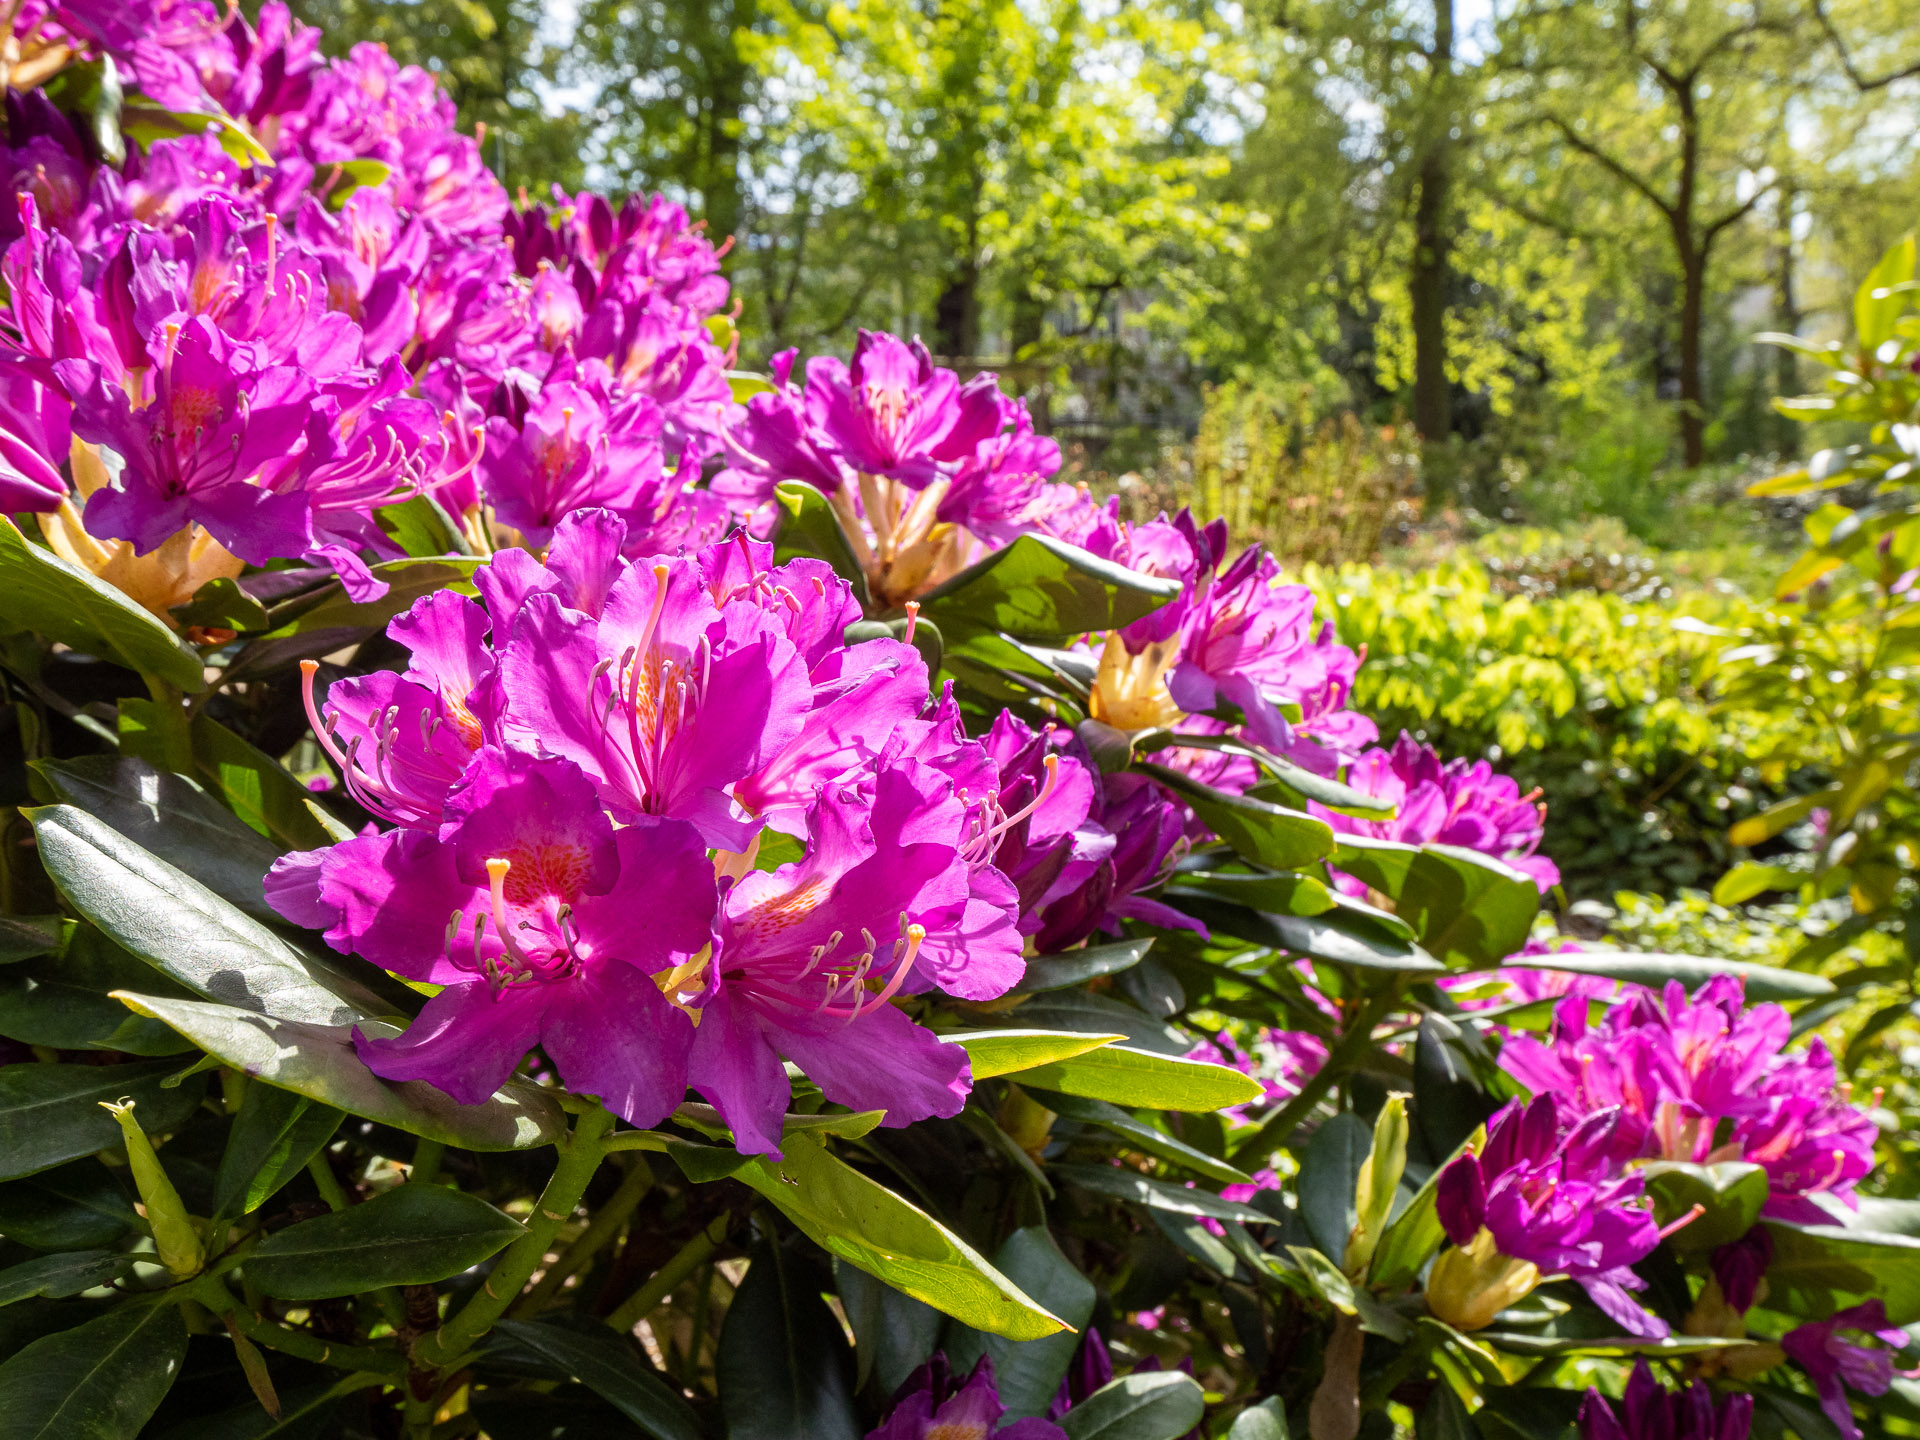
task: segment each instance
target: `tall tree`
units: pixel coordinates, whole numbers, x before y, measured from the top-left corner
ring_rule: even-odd
[[[1498,30],[1508,119],[1523,143],[1521,165],[1534,183],[1512,186],[1527,214],[1569,234],[1586,231],[1585,218],[1567,202],[1579,192],[1556,179],[1565,172],[1592,169],[1652,211],[1668,251],[1674,285],[1672,315],[1677,421],[1683,461],[1692,468],[1706,459],[1705,332],[1715,259],[1726,235],[1775,190],[1797,83],[1803,81],[1814,48],[1806,11],[1788,0],[1732,5],[1720,0],[1591,0],[1572,6],[1554,0],[1527,0],[1504,17]]]

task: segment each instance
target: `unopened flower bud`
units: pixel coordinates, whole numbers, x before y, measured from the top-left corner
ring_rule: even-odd
[[[116,1102],[100,1102],[114,1117],[120,1127],[131,1168],[161,1262],[176,1279],[185,1279],[199,1272],[205,1260],[201,1240],[181,1198],[133,1114],[134,1104],[130,1099]]]
[[[1437,1259],[1427,1281],[1426,1298],[1429,1310],[1437,1318],[1459,1330],[1469,1332],[1486,1327],[1503,1310],[1518,1302],[1541,1283],[1542,1277],[1535,1264],[1499,1253],[1491,1233],[1483,1226],[1466,1246],[1450,1248]]]

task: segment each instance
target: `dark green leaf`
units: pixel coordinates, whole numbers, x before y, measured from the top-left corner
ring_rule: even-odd
[[[1454,969],[1492,966],[1523,948],[1539,906],[1539,890],[1530,876],[1476,852],[1448,845],[1413,846],[1342,834],[1331,863],[1394,900],[1395,914],[1412,928],[1423,950]]]
[[[1582,1395],[1576,1391],[1545,1388],[1516,1388],[1494,1387],[1485,1392],[1485,1404],[1475,1417],[1484,1440],[1574,1440]]]
[[[328,962],[301,951],[170,864],[133,843],[101,821],[68,805],[31,810],[42,863],[69,902],[121,946],[196,993],[264,1015],[326,1025],[347,1024],[371,1015],[392,1013],[393,1007]]]
[[[1207,1191],[1157,1182],[1121,1167],[1071,1165],[1055,1165],[1048,1168],[1055,1179],[1066,1181],[1091,1191],[1178,1214],[1201,1215],[1220,1220],[1266,1224],[1274,1223],[1274,1217],[1252,1207],[1224,1199]]]
[[[101,1250],[80,1250],[42,1256],[0,1271],[0,1306],[36,1296],[64,1298],[101,1284],[131,1268],[134,1257],[123,1253]]]
[[[347,1295],[391,1285],[431,1284],[458,1274],[490,1257],[525,1232],[521,1225],[479,1198],[444,1186],[408,1183],[340,1212],[302,1222],[273,1234],[245,1256],[246,1279],[269,1295],[285,1300],[308,1300]]]
[[[763,1243],[754,1250],[745,1279],[735,1293],[723,1323],[716,1361],[718,1391],[729,1440],[858,1440],[864,1432],[852,1407],[853,1361],[839,1322],[822,1298],[817,1278],[779,1246]]]
[[[1446,968],[1422,949],[1372,917],[1335,908],[1316,916],[1264,913],[1178,888],[1169,891],[1165,899],[1208,926],[1211,932],[1228,935],[1283,952],[1366,969],[1408,973],[1441,973]]]
[[[1357,1115],[1347,1110],[1332,1117],[1315,1131],[1304,1152],[1297,1181],[1301,1217],[1316,1247],[1337,1266],[1343,1264],[1348,1242],[1356,1217],[1355,1194],[1358,1177],[1372,1149],[1372,1128]]]
[[[840,577],[848,582],[863,610],[872,610],[864,575],[825,495],[807,483],[789,480],[776,485],[776,498],[784,513],[775,540],[775,564],[803,555],[825,560]]]
[[[1443,1380],[1434,1385],[1419,1416],[1415,1432],[1416,1440],[1481,1440],[1470,1414],[1450,1385]]]
[[[1544,969],[1602,976],[1626,982],[1658,987],[1676,979],[1690,990],[1719,974],[1742,977],[1748,1001],[1803,999],[1834,994],[1834,985],[1823,976],[1729,959],[1643,952],[1588,950],[1514,959],[1507,968]]]
[[[1225,1440],[1290,1440],[1290,1433],[1283,1404],[1278,1397],[1271,1397],[1242,1411],[1236,1418]]]
[[[75,937],[94,936],[93,943],[74,943],[60,960],[43,959],[0,971],[0,1034],[20,1042],[62,1050],[94,1049],[152,1056],[179,1054],[192,1046],[159,1022],[133,1016],[108,993],[113,987],[151,976],[152,971],[86,926],[79,928]]]
[[[30,630],[81,652],[116,661],[163,680],[180,691],[196,693],[205,689],[202,661],[165,624],[119,590],[28,541],[8,519],[0,515],[0,593],[6,596],[5,618],[0,623],[7,631]]]
[[[160,770],[143,760],[124,755],[38,761],[33,767],[56,800],[95,816],[139,847],[158,855],[255,919],[276,923],[280,918],[266,902],[262,888],[265,874],[281,851],[185,777]]]
[[[1906,1325],[1920,1319],[1920,1238],[1875,1234],[1834,1225],[1800,1226],[1764,1221],[1774,1243],[1774,1257],[1767,1270],[1768,1307],[1793,1315],[1824,1316],[1836,1309],[1877,1298],[1884,1302],[1892,1325]]]
[[[816,1141],[801,1133],[783,1138],[784,1159],[756,1158],[736,1176],[768,1199],[829,1254],[845,1260],[975,1328],[1017,1339],[1034,1339],[1062,1329],[1062,1322],[1024,1294],[956,1235],[910,1202],[833,1157]]]
[[[265,630],[269,623],[267,613],[259,601],[242,589],[233,578],[221,576],[203,584],[187,603],[171,607],[170,614],[182,628],[195,627],[229,630],[238,633]]]
[[[363,1375],[358,1385],[350,1381],[339,1385],[323,1381],[279,1389],[282,1412],[276,1420],[253,1397],[216,1415],[197,1415],[170,1427],[158,1440],[333,1440],[341,1434],[334,1415],[351,1388],[370,1388],[371,1380]]]
[[[481,561],[467,556],[433,559],[410,559],[376,563],[370,567],[374,576],[390,585],[389,593],[378,601],[353,602],[337,584],[329,587],[327,596],[270,633],[268,641],[333,632],[377,631],[424,596],[446,588],[469,596],[477,594],[470,577]]]
[[[1309,815],[1246,796],[1232,795],[1196,781],[1183,773],[1151,762],[1137,762],[1134,769],[1150,776],[1191,806],[1197,816],[1243,858],[1275,871],[1297,870],[1331,854],[1334,848],[1334,831],[1324,822]]]
[[[277,1020],[228,1006],[119,992],[118,998],[140,1013],[155,1015],[226,1064],[268,1084],[285,1088],[332,1107],[463,1149],[490,1151],[536,1148],[553,1143],[564,1130],[564,1114],[548,1091],[527,1081],[512,1078],[489,1100],[475,1107],[459,1104],[423,1081],[387,1082],[374,1075],[356,1056],[350,1027],[327,1027]],[[366,1020],[358,1028],[371,1036],[398,1034],[398,1026]]]
[[[1154,943],[1154,936],[1111,944],[1088,947],[1030,959],[1023,977],[1016,989],[1025,992],[1039,992],[1069,988],[1099,977],[1128,969],[1141,961]]]
[[[163,1088],[161,1082],[180,1071],[179,1062],[163,1060],[121,1065],[23,1064],[0,1068],[0,1178],[14,1180],[120,1144],[120,1129],[100,1104],[127,1098],[136,1101],[141,1127],[151,1134],[164,1134],[179,1125],[196,1108],[205,1080],[199,1075],[174,1088]]]
[[[1204,1393],[1192,1378],[1175,1370],[1132,1374],[1118,1378],[1069,1410],[1060,1422],[1070,1440],[1178,1440],[1201,1421],[1205,1407]]]
[[[90,1157],[27,1178],[0,1185],[0,1235],[39,1250],[77,1250],[111,1245],[130,1230],[143,1224],[117,1178],[97,1159]]]
[[[12,916],[0,915],[0,965],[10,964],[50,953],[60,946],[61,916]]]
[[[1670,1235],[1669,1242],[1682,1252],[1699,1252],[1738,1240],[1757,1220],[1770,1192],[1767,1172],[1757,1165],[1731,1161],[1709,1165],[1656,1161],[1640,1167],[1659,1222],[1663,1228],[1684,1217],[1696,1204],[1703,1207],[1701,1214]]]
[[[1475,1076],[1466,1051],[1467,1037],[1451,1019],[1431,1013],[1421,1020],[1414,1051],[1414,1123],[1430,1155],[1452,1155],[1499,1107]]]
[[[897,1391],[915,1369],[929,1358],[938,1342],[946,1319],[938,1310],[889,1286],[860,1268],[836,1259],[833,1266],[836,1287],[855,1338],[855,1354],[859,1367],[858,1385],[864,1389],[870,1377],[879,1393],[889,1395]]]
[[[999,1392],[1011,1419],[1043,1415],[1054,1397],[1081,1341],[1079,1333],[1091,1319],[1096,1296],[1095,1287],[1065,1258],[1044,1226],[1030,1226],[1015,1231],[994,1255],[995,1266],[1025,1292],[1073,1328],[1033,1340],[1013,1340],[959,1327],[950,1329],[946,1350],[957,1372],[965,1374],[983,1353],[991,1356]]]
[[[178,1307],[163,1301],[122,1304],[77,1328],[35,1340],[0,1366],[0,1440],[133,1440],[166,1395],[182,1365],[187,1350],[187,1331]]]
[[[231,1128],[218,1172],[215,1191],[215,1211],[221,1216],[238,1217],[252,1212],[304,1169],[308,1161],[326,1145],[346,1116],[343,1111],[267,1083],[250,1084]]]
[[[500,1321],[495,1328],[500,1334],[552,1364],[557,1370],[589,1386],[657,1440],[701,1440],[699,1420],[684,1398],[643,1363],[630,1339],[603,1328],[591,1332],[536,1322]]]
[[[1177,1139],[1116,1105],[1099,1100],[1082,1098],[1072,1094],[1039,1090],[1033,1098],[1056,1114],[1077,1122],[1102,1126],[1131,1141],[1139,1148],[1191,1171],[1227,1183],[1249,1183],[1250,1176],[1223,1161]],[[1038,1083],[1023,1075],[1021,1085]]]
[[[1117,629],[1149,614],[1180,594],[1180,583],[1136,573],[1051,537],[1031,533],[994,552],[923,597],[922,612],[954,638],[975,629],[995,630],[1025,641],[1059,640],[1084,633]]]

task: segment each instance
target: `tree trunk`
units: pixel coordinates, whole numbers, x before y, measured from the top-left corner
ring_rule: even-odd
[[[1705,408],[1702,339],[1707,263],[1712,238],[1697,235],[1694,214],[1699,158],[1695,83],[1690,76],[1673,90],[1681,115],[1681,163],[1675,202],[1668,216],[1681,272],[1682,291],[1679,319],[1679,428],[1685,467],[1695,469],[1704,463]]]
[[[1049,390],[1041,381],[1038,366],[1029,367],[1034,358],[1033,354],[1044,338],[1045,307],[1042,301],[1025,285],[1014,296],[1010,325],[1010,353],[1013,387],[1027,396],[1030,412],[1037,428],[1043,432],[1048,429],[1050,420]]]
[[[1453,30],[1452,0],[1435,0],[1433,67],[1424,150],[1420,164],[1412,262],[1408,283],[1415,351],[1414,424],[1421,439],[1431,445],[1443,443],[1451,431],[1451,395],[1447,373],[1446,317],[1449,270],[1449,194],[1453,109],[1450,91]]]
[[[705,162],[701,209],[711,238],[717,244],[737,233],[741,214],[740,139],[742,131],[741,117],[751,78],[751,66],[741,51],[738,37],[751,30],[757,18],[757,0],[733,0],[729,24],[714,27],[710,100],[706,110]]]
[[[934,351],[951,360],[962,360],[974,356],[978,338],[979,274],[977,262],[970,256],[958,262],[950,273],[936,301],[934,320]]]
[[[1776,300],[1782,331],[1795,335],[1804,316],[1797,303],[1795,259],[1792,226],[1797,191],[1789,184],[1782,188],[1778,201],[1780,218],[1777,234],[1775,262]],[[1780,396],[1792,396],[1800,392],[1796,352],[1784,346],[1775,347],[1775,389]],[[1783,458],[1795,458],[1799,451],[1801,424],[1777,413],[1774,418],[1778,453]]]

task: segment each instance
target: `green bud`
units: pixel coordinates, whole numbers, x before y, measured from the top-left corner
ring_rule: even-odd
[[[1409,1131],[1405,1094],[1390,1094],[1376,1120],[1369,1159],[1360,1171],[1356,1186],[1356,1221],[1349,1237],[1343,1267],[1350,1276],[1364,1273],[1387,1226],[1396,1191],[1404,1171]]]
[[[134,1104],[130,1099],[116,1102],[100,1102],[114,1117],[121,1130],[134,1179],[152,1231],[161,1262],[176,1279],[185,1279],[200,1272],[205,1257],[199,1234],[151,1144],[133,1115]]]

